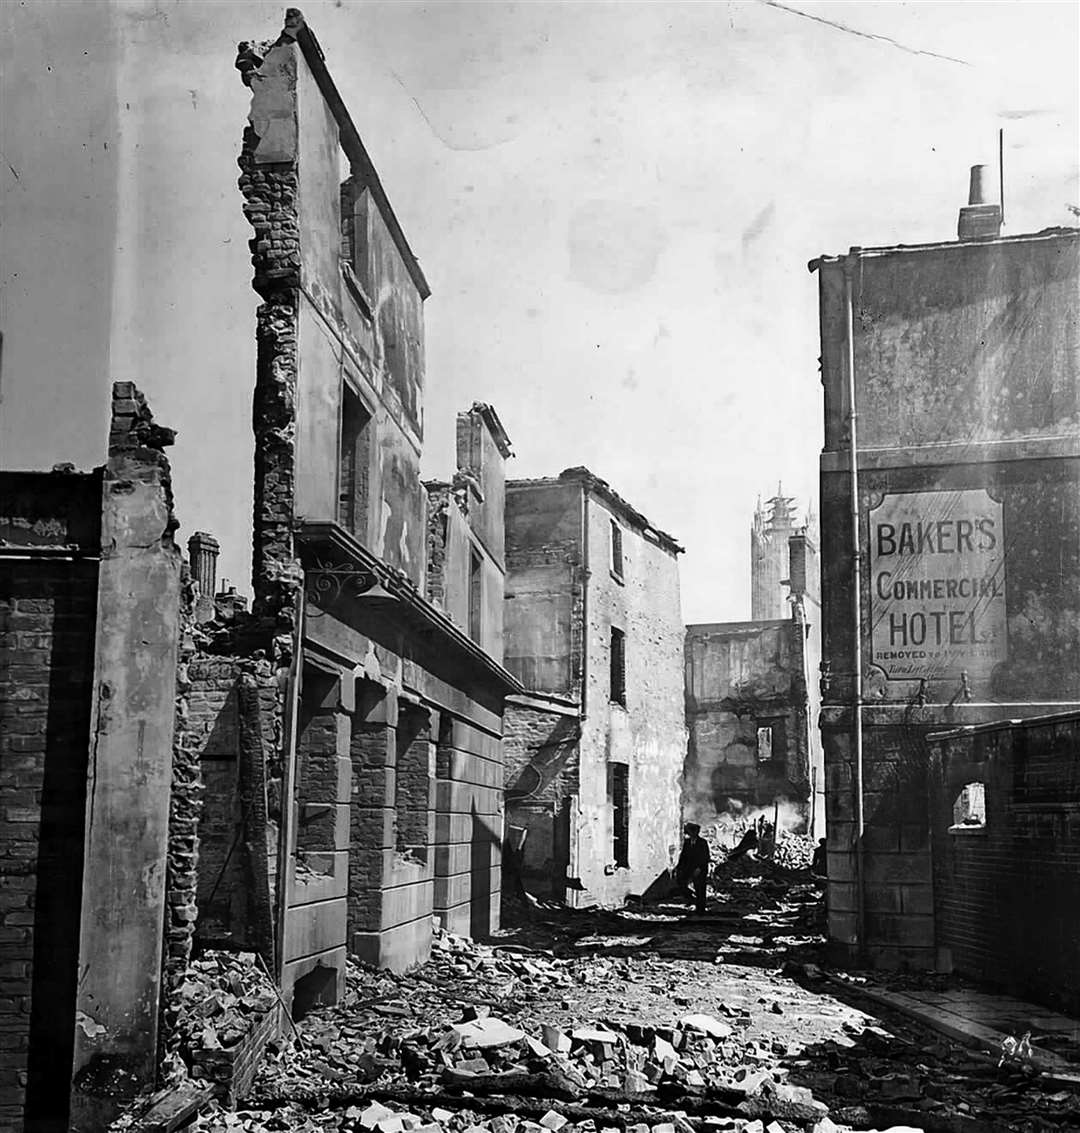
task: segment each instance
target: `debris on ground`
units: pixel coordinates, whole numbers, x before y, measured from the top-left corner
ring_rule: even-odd
[[[530,909],[528,923],[505,929],[488,945],[437,931],[429,962],[402,975],[349,963],[344,997],[336,1006],[314,1010],[269,1049],[248,1096],[234,1112],[211,1104],[189,1128],[207,1133],[271,1131],[379,1133],[840,1133],[871,1130],[916,1133],[1049,1133],[1080,1129],[1080,1092],[1044,1081],[1024,1064],[1019,1042],[1006,1060],[967,1049],[904,1018],[865,1013],[822,971],[819,887],[808,874],[746,855],[699,916],[673,902],[615,910]],[[240,1008],[226,969],[203,973],[219,1006],[207,1018],[225,1021]]]

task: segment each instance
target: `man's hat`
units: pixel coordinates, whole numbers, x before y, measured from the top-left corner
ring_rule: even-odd
[[[687,823],[684,828],[688,834],[699,834],[701,829],[699,825],[695,823]]]

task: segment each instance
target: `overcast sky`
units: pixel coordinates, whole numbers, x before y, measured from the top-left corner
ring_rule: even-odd
[[[806,261],[850,247],[953,239],[971,163],[996,162],[997,128],[1006,127],[1007,234],[1074,222],[1065,205],[1078,202],[1078,7],[1071,3],[419,3],[310,0],[302,5],[432,288],[427,325],[426,475],[445,475],[452,465],[453,415],[476,399],[494,404],[515,445],[511,476],[541,476],[584,463],[688,548],[682,562],[684,616],[690,622],[749,618],[748,529],[756,496],[783,489],[804,501],[816,492],[821,430],[816,281]],[[122,33],[145,59],[128,73],[124,98],[145,98],[165,128],[146,141],[184,171],[159,190],[192,218],[192,238],[173,258],[176,294],[207,313],[205,337],[148,344],[186,365],[183,389],[145,364],[140,379],[162,421],[180,430],[174,457],[183,538],[197,527],[214,531],[224,543],[223,571],[246,588],[250,511],[250,391],[255,306],[235,164],[248,96],[232,67],[237,40],[276,36],[285,6],[276,2],[182,2],[121,4]],[[29,400],[7,397],[26,417],[7,421],[5,465],[46,463]],[[66,456],[86,466],[100,462],[101,450]],[[5,372],[9,387],[30,377]]]

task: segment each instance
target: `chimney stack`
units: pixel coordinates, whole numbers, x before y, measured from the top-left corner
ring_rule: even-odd
[[[214,598],[216,583],[216,568],[220,545],[217,539],[207,532],[196,532],[189,538],[188,547],[192,575],[198,584],[201,596],[210,599]]]
[[[996,238],[1000,236],[1002,221],[1000,204],[989,202],[991,175],[989,165],[974,165],[970,171],[969,198],[968,205],[960,209],[958,223],[958,238],[962,241],[968,241]]]

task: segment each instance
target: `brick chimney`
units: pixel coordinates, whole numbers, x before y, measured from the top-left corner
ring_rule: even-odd
[[[989,202],[991,174],[989,165],[974,165],[970,171],[969,201],[967,206],[960,209],[958,223],[958,238],[962,241],[996,238],[1000,236],[1002,221],[1000,204]]]

